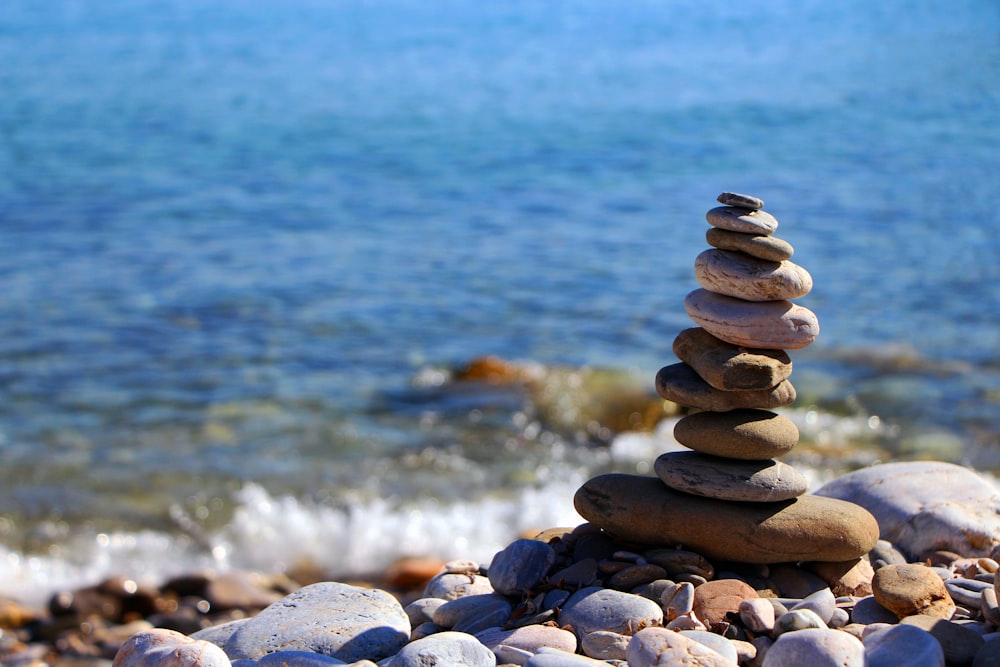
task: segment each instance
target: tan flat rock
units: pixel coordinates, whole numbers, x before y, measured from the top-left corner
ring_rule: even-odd
[[[669,489],[656,478],[622,474],[604,474],[587,481],[576,493],[574,503],[580,515],[618,540],[639,545],[682,547],[696,552],[708,558],[750,563],[781,563],[805,560],[842,561],[857,558],[869,552],[878,539],[879,529],[875,519],[863,508],[843,501],[810,495],[775,503],[737,503],[699,497]]]
[[[775,387],[792,374],[792,361],[784,350],[752,349],[725,342],[699,327],[693,327],[680,332],[673,342],[673,351],[681,361],[691,366],[700,377],[715,388],[726,391],[767,389]]]
[[[657,374],[655,381],[657,391],[661,397],[683,406],[719,412],[745,408],[755,408],[768,409],[792,404],[796,397],[795,387],[786,379],[772,389],[735,391],[723,391],[711,386],[684,362],[663,367]]]

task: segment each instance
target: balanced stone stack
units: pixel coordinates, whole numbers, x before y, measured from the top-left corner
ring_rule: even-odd
[[[672,346],[681,363],[666,366],[657,373],[656,386],[661,396],[692,410],[675,426],[675,439],[693,451],[664,453],[655,463],[656,478],[619,474],[603,475],[590,480],[576,493],[575,504],[580,514],[619,540],[640,545],[683,546],[710,558],[752,563],[774,563],[796,561],[850,561],[868,552],[879,538],[879,527],[872,515],[857,505],[836,499],[807,495],[807,480],[794,467],[776,460],[796,446],[800,434],[792,421],[770,410],[791,404],[797,395],[789,379],[793,367],[786,350],[801,349],[814,341],[820,329],[814,312],[790,301],[808,294],[813,282],[807,270],[789,261],[793,253],[792,245],[772,235],[779,224],[757,197],[725,192],[718,199],[723,205],[709,211],[707,241],[713,247],[697,256],[694,273],[702,288],[689,293],[683,305],[697,327],[680,332]]]

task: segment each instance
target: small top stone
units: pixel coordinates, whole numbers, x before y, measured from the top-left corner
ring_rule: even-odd
[[[751,195],[729,192],[723,192],[717,197],[717,201],[722,204],[756,210],[763,208],[764,204],[763,200]]]

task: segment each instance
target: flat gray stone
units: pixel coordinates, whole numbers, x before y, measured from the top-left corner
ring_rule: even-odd
[[[651,625],[660,625],[664,619],[661,607],[654,602],[643,597],[619,591],[597,587],[588,587],[575,592],[565,603],[559,616],[559,625],[564,626],[571,626],[578,638],[595,631],[603,630],[630,635],[636,628]]]
[[[665,485],[675,490],[715,499],[750,502],[772,502],[786,500],[800,496],[808,490],[808,480],[792,466],[774,460],[756,461],[732,460],[694,452],[680,451],[664,453],[657,458],[654,464],[655,473]]]
[[[717,196],[717,201],[723,205],[734,206],[753,210],[757,210],[763,208],[764,204],[763,200],[754,196],[745,194],[730,192],[724,192]]]
[[[488,570],[488,578],[496,591],[504,595],[524,595],[539,584],[555,561],[556,557],[555,551],[547,543],[531,539],[517,539],[494,556]]]
[[[836,600],[830,588],[824,588],[807,596],[797,603],[790,607],[789,611],[808,609],[816,613],[825,624],[829,625],[837,609]]]
[[[715,337],[733,344],[753,348],[791,350],[804,348],[813,342],[819,334],[819,323],[814,313],[808,309],[786,300],[778,301],[752,302],[716,293],[703,289],[698,289],[688,294],[684,301],[685,310],[692,320]]]
[[[608,667],[608,663],[603,661],[590,658],[585,656],[550,648],[542,648],[524,664],[524,667]]]
[[[898,623],[898,617],[892,612],[879,604],[872,594],[861,598],[857,600],[851,614],[851,622],[867,625],[871,625],[877,623],[883,623],[894,624]]]
[[[469,595],[486,594],[494,591],[488,578],[477,574],[454,573],[445,571],[437,575],[428,582],[423,593],[423,597],[441,598],[446,600],[450,600]]]
[[[721,206],[709,210],[706,215],[707,222],[712,226],[738,232],[762,234],[769,235],[774,233],[778,226],[777,220],[770,214],[765,211],[729,206]]]
[[[810,628],[782,634],[767,651],[763,661],[763,667],[865,667],[865,648],[860,640],[845,632],[823,628]]]
[[[793,403],[796,397],[796,390],[789,380],[784,380],[772,389],[760,390],[724,391],[711,386],[688,365],[684,363],[677,363],[663,368],[657,373],[655,381],[657,391],[661,397],[683,406],[716,412],[724,412],[737,409],[754,408],[766,409],[784,406]]]
[[[230,659],[256,659],[279,650],[308,651],[331,656],[349,662],[365,659],[377,661],[392,655],[407,643],[411,629],[408,617],[398,601],[387,592],[331,582],[323,582],[304,587],[266,608],[237,628],[223,648]]]
[[[931,551],[946,550],[968,557],[986,557],[1000,541],[1000,494],[994,484],[970,469],[955,464],[939,462],[900,462],[882,464],[852,472],[828,483],[815,492],[819,495],[848,500],[866,508],[878,521],[883,538],[914,560]]]
[[[785,240],[772,236],[736,232],[715,227],[711,227],[706,233],[706,240],[709,245],[721,249],[742,252],[761,259],[778,262],[790,259],[794,253],[794,247]]]
[[[750,301],[771,301],[796,299],[809,293],[813,285],[812,277],[806,269],[790,261],[775,262],[764,260],[739,252],[715,249],[702,251],[696,258],[694,272],[699,285],[710,291]]]
[[[784,350],[764,349],[750,349],[720,340],[701,327],[693,327],[681,331],[674,340],[672,348],[679,360],[691,366],[700,377],[716,389],[726,391],[771,389],[790,377],[792,371],[792,361]]]
[[[511,602],[504,597],[496,593],[490,593],[461,597],[447,602],[434,610],[432,614],[432,620],[436,625],[471,634],[479,632],[492,627],[503,625],[509,618],[513,609]]]
[[[907,625],[894,625],[873,630],[865,634],[863,641],[868,667],[946,667],[943,649],[930,633],[916,627]]]
[[[496,658],[493,652],[474,637],[465,633],[448,631],[428,636],[409,643],[382,666],[385,667],[496,667]]]
[[[799,432],[795,424],[788,418],[766,410],[750,409],[739,409],[726,412],[703,411],[688,415],[677,422],[673,431],[674,438],[683,445],[701,453],[729,458],[748,460],[763,460],[780,457],[792,450],[799,440]]]

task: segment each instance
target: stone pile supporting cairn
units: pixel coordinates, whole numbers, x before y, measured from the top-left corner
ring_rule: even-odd
[[[751,563],[775,563],[797,561],[849,561],[869,552],[879,537],[879,527],[872,515],[854,503],[807,494],[807,480],[795,468],[776,459],[792,450],[800,436],[793,422],[769,410],[793,403],[797,394],[789,379],[793,367],[786,350],[800,349],[812,343],[820,331],[815,313],[790,301],[806,295],[812,288],[811,274],[791,261],[792,245],[772,235],[779,224],[757,197],[725,192],[717,200],[724,205],[708,211],[707,242],[714,247],[701,253],[695,261],[695,275],[701,287],[685,297],[684,308],[698,327],[681,331],[672,346],[681,363],[666,366],[656,375],[656,387],[661,396],[693,411],[675,425],[675,439],[693,451],[663,453],[655,462],[656,478],[619,474],[602,475],[584,483],[574,500],[581,515],[620,541],[641,545],[682,546],[710,558]]]

